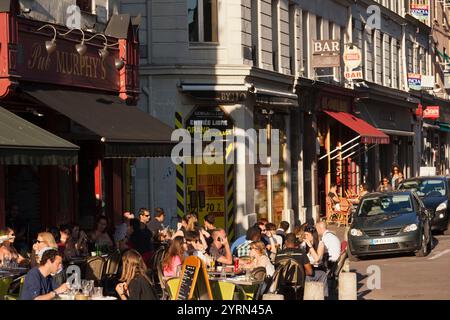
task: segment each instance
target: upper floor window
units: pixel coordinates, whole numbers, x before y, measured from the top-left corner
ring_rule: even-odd
[[[79,7],[81,11],[87,12],[91,12],[92,10],[92,1],[90,0],[77,0],[76,3],[78,7]]]
[[[188,15],[189,37],[189,42],[218,42],[218,0],[188,0]]]

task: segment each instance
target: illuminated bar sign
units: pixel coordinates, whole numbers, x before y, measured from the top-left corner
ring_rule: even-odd
[[[426,119],[431,119],[435,120],[439,118],[440,114],[440,107],[438,106],[428,106],[423,112],[423,118]]]

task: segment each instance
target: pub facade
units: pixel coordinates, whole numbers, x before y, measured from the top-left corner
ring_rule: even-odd
[[[29,238],[44,227],[57,226],[62,223],[79,223],[83,228],[92,229],[96,216],[101,214],[109,217],[111,227],[121,222],[122,211],[129,210],[131,163],[138,157],[170,156],[170,140],[171,128],[135,107],[139,94],[139,42],[137,36],[137,23],[128,15],[112,15],[103,31],[86,30],[88,28],[69,28],[61,24],[38,20],[25,16],[18,1],[5,1],[0,9],[0,107],[4,126],[1,131],[0,150],[0,227],[5,225],[10,210],[14,207],[27,223],[27,231]]]

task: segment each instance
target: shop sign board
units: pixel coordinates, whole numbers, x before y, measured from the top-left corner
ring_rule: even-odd
[[[340,67],[340,40],[313,40],[313,44],[312,67],[315,68]]]
[[[421,88],[426,90],[430,90],[434,89],[435,81],[435,77],[431,75],[431,76],[426,75],[422,75],[421,82]]]
[[[362,55],[361,51],[357,46],[353,45],[354,46],[346,46],[345,51],[344,49],[343,59],[346,69],[350,71],[355,69],[361,66],[362,60]]]
[[[423,22],[427,22],[429,18],[429,7],[428,5],[420,4],[416,4],[412,3],[410,6],[410,14],[417,19]]]
[[[444,88],[446,89],[450,89],[450,72],[444,72]]]
[[[440,110],[439,106],[428,106],[423,112],[423,118],[426,119],[431,119],[435,120],[439,118]]]
[[[422,176],[435,176],[436,174],[436,167],[420,167],[420,171],[419,175]]]
[[[355,71],[348,71],[344,73],[344,75],[345,79],[350,80],[354,80],[363,79],[363,74],[362,70],[359,70]]]
[[[87,49],[86,53],[81,57],[75,49],[76,42],[66,38],[57,38],[56,42],[57,44],[56,51],[49,55],[46,50],[45,43],[52,39],[51,34],[40,33],[20,27],[18,35],[19,41],[17,51],[17,71],[23,80],[64,85],[75,87],[94,88],[99,90],[114,91],[119,91],[120,74],[115,65],[115,59],[119,59],[119,50],[115,47],[108,48],[109,55],[103,59],[99,56],[99,50],[103,48],[102,43],[86,43]]]
[[[421,90],[422,86],[422,75],[420,74],[412,73],[408,73],[407,77],[408,79],[408,87],[413,90]]]

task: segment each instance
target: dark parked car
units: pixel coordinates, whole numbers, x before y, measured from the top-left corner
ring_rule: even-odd
[[[433,214],[433,218],[431,224],[432,230],[443,232],[450,235],[449,224],[450,208],[448,204],[450,195],[449,194],[450,178],[445,176],[435,176],[433,177],[420,177],[412,178],[402,181],[398,188],[401,190],[411,190],[415,191],[422,201],[427,209],[431,210]]]
[[[353,215],[353,219],[348,234],[349,249],[352,259],[357,259],[358,256],[363,256],[390,253],[413,252],[418,256],[424,256],[428,255],[432,247],[432,235],[430,225],[431,218],[429,212],[415,192],[411,191],[396,191],[392,192],[380,193],[379,192],[367,194],[361,200],[356,211]]]

